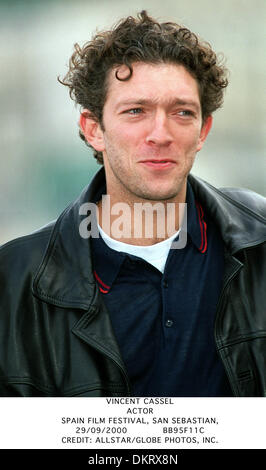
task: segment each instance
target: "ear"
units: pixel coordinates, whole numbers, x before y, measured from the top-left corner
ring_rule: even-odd
[[[197,151],[200,151],[202,147],[212,126],[213,119],[211,115],[205,119],[205,120],[202,126],[198,142]]]
[[[95,150],[99,151],[103,151],[104,149],[103,131],[99,123],[93,115],[88,109],[84,109],[80,116],[79,124],[82,131],[87,141]]]

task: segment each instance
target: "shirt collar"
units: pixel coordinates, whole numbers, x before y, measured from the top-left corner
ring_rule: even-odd
[[[127,255],[125,253],[121,253],[112,249],[105,243],[100,234],[98,238],[91,238],[92,246],[92,253],[94,269],[94,275],[98,283],[99,289],[103,294],[107,294],[111,288]]]
[[[130,256],[125,253],[119,252],[112,249],[105,243],[100,234],[99,237],[91,239],[92,247],[92,253],[94,269],[94,275],[97,281],[100,290],[103,294],[107,294],[110,290],[118,274],[125,259]],[[187,204],[187,227],[188,237],[194,245],[201,253],[205,253],[207,249],[207,225],[204,219],[204,214],[203,209],[199,202],[195,200],[194,194],[190,184],[188,181],[187,186],[186,202]],[[94,199],[95,201],[99,200],[102,194],[105,194],[106,189],[105,185],[100,188]]]

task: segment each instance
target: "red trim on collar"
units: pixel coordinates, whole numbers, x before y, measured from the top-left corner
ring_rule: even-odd
[[[101,286],[100,285],[99,285],[99,289],[102,293],[106,293],[105,294],[109,292],[110,286],[106,285],[100,278],[94,269],[94,275],[96,279]],[[102,286],[106,289],[104,289],[101,287]]]
[[[105,293],[105,294],[109,292],[109,290],[106,290],[102,289],[99,285],[99,288],[100,292]]]
[[[205,253],[207,249],[207,225],[203,218],[204,216],[204,214],[202,206],[196,201],[196,206],[198,211],[199,221],[201,232],[201,245],[199,249],[202,252],[200,253]]]

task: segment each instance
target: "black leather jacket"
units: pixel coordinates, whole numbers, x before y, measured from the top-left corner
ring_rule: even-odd
[[[111,325],[108,312],[104,305],[93,275],[89,240],[79,237],[79,225],[83,217],[78,214],[80,205],[91,200],[104,176],[102,168],[78,199],[65,210],[56,221],[27,236],[19,238],[2,246],[0,252],[0,396],[126,396],[131,394],[129,379]],[[189,179],[197,198],[219,226],[225,245],[225,272],[222,290],[216,313],[215,336],[216,344],[235,396],[266,396],[266,276],[265,217],[265,199],[253,192],[236,189],[219,191],[207,183],[190,175]]]

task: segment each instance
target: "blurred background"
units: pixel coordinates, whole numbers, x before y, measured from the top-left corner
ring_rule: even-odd
[[[75,42],[82,44],[91,38],[94,31],[110,27],[123,16],[134,15],[142,9],[147,9],[149,14],[163,21],[175,21],[188,27],[210,43],[216,52],[223,52],[230,72],[230,84],[227,90],[223,108],[215,113],[214,126],[204,148],[198,155],[193,173],[218,186],[233,186],[246,187],[266,195],[265,137],[265,26],[266,0],[182,0],[135,0],[129,3],[122,0],[7,0],[0,2],[0,100],[1,106],[0,121],[0,142],[1,148],[0,171],[0,244],[34,230],[57,217],[70,202],[77,197],[99,167],[89,150],[78,136],[78,126],[79,110],[69,98],[68,89],[57,82],[57,75],[63,77]]]

